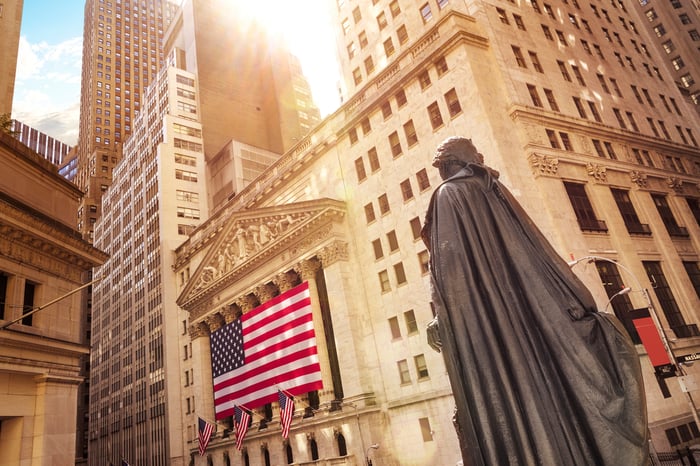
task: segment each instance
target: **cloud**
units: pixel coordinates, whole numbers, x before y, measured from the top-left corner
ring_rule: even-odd
[[[76,145],[79,122],[79,108],[81,75],[82,37],[72,38],[56,44],[49,44],[44,41],[33,45],[23,35],[20,39],[12,117],[69,145]]]

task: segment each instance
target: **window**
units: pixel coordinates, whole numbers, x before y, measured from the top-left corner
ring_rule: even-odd
[[[587,101],[589,108],[596,122],[602,122],[602,118],[594,102],[589,100],[590,101]]]
[[[431,84],[431,80],[429,74],[427,70],[424,70],[418,77],[419,82],[422,90],[425,90]]]
[[[658,37],[662,37],[666,32],[664,27],[663,24],[660,24],[652,28],[657,36]]]
[[[401,25],[401,26],[397,28],[397,37],[401,45],[405,44],[408,40],[408,34],[405,25]]]
[[[419,423],[423,440],[424,442],[428,442],[433,441],[432,432],[433,434],[428,418],[420,418]]]
[[[678,338],[685,338],[693,336],[700,336],[696,325],[687,325],[663,272],[660,262],[652,261],[644,261],[642,262],[655,294],[670,326]]]
[[[350,143],[352,145],[358,142],[358,137],[357,132],[355,128],[351,128],[348,132]]]
[[[564,132],[559,132],[559,135],[561,139],[562,143],[564,149],[568,151],[573,151],[573,148],[568,133]]]
[[[506,11],[500,8],[496,8],[497,14],[499,18],[500,21],[504,24],[509,25],[509,21],[507,17]]]
[[[418,378],[418,380],[429,378],[429,374],[425,358],[423,354],[421,354],[414,357],[414,361]]]
[[[621,111],[617,108],[613,108],[613,112],[618,122],[619,126],[623,129],[627,129],[627,127],[623,118],[622,115]]]
[[[564,182],[565,188],[575,213],[579,225],[582,231],[596,231],[607,232],[607,227],[604,221],[597,219],[585,190],[585,185],[577,183],[568,182]]]
[[[547,129],[546,130],[546,131],[550,144],[551,147],[555,149],[560,149],[561,147],[555,132],[553,130]]]
[[[429,252],[426,250],[418,253],[418,258],[420,270],[422,275],[428,274],[430,270],[429,263],[430,259]]]
[[[375,147],[372,147],[368,152],[368,157],[371,171],[374,173],[380,169],[380,165],[378,156],[377,151]]]
[[[544,3],[546,4],[543,4],[544,9],[548,16],[552,19],[556,19],[552,7],[548,4]]]
[[[378,26],[380,30],[384,29],[387,25],[387,21],[384,12],[381,12],[376,18]],[[355,9],[359,10],[359,7]]]
[[[616,79],[612,78],[610,78],[610,83],[613,89],[617,95],[619,97],[623,97],[621,93],[621,91],[619,87]]]
[[[409,222],[414,240],[421,238],[422,223],[421,222],[419,217],[413,217]],[[700,220],[699,223],[700,225]]]
[[[176,169],[175,171],[175,175],[176,179],[182,180],[186,181],[197,182],[197,176],[196,172],[194,172],[183,170]]]
[[[443,125],[443,121],[441,113],[437,102],[433,102],[427,109],[430,121],[433,129],[437,129]]]
[[[394,158],[399,156],[403,153],[398,135],[399,134],[395,131],[389,135],[388,139],[392,154]]]
[[[200,217],[200,210],[198,209],[182,207],[177,207],[177,217],[182,218],[199,219]]]
[[[551,41],[553,41],[553,36],[549,27],[545,25],[541,25],[545,38]]]
[[[29,315],[25,315],[34,309],[35,305],[36,292],[38,287],[38,285],[30,281],[26,280],[24,284],[24,290],[23,301],[22,314],[23,316],[21,320],[21,325],[32,326],[33,324],[33,314]]]
[[[383,44],[385,53],[387,57],[389,57],[393,54],[395,50],[391,37],[390,37],[386,40],[385,40]]]
[[[402,196],[404,201],[408,201],[414,197],[410,181],[410,179],[406,179],[400,183],[401,193],[402,191]]]
[[[580,71],[579,67],[575,65],[571,65],[572,70],[577,80],[580,85],[585,86],[586,84]]]
[[[533,105],[537,107],[543,107],[543,105],[536,88],[534,85],[528,84],[527,85],[528,91],[532,101]]]
[[[389,318],[388,321],[392,338],[393,339],[397,339],[401,338],[401,334],[398,319],[396,316]]]
[[[571,82],[572,80],[570,76],[566,67],[566,65],[563,61],[557,60],[557,63],[559,67],[560,71],[562,75],[565,80]]]
[[[390,210],[390,206],[388,200],[387,194],[383,194],[379,196],[378,201],[380,212],[382,215],[387,214]]]
[[[432,12],[429,4],[425,3],[424,5],[420,7],[420,12],[423,19],[423,22],[426,23],[432,19]]]
[[[409,384],[411,381],[409,370],[408,368],[408,364],[406,360],[401,360],[397,362],[400,381],[401,384]]]
[[[540,73],[544,73],[543,67],[542,67],[540,62],[536,53],[532,51],[528,51],[528,54],[535,70]]]
[[[186,191],[182,190],[176,190],[176,199],[180,201],[194,202],[198,202],[199,200],[199,194],[195,192]]]
[[[358,180],[358,182],[360,182],[366,179],[367,177],[363,158],[361,157],[360,157],[355,160],[355,167]]]
[[[426,168],[422,169],[416,173],[416,177],[419,188],[421,192],[426,190],[430,188],[430,184],[429,179],[427,172]]]
[[[630,124],[634,131],[639,132],[639,128],[637,124],[633,114],[630,112],[626,112],[626,114]]]
[[[367,135],[372,130],[369,118],[364,118],[361,122],[361,126],[363,133],[363,135]]]
[[[611,188],[611,191],[627,229],[630,234],[647,235],[651,235],[651,231],[648,224],[641,224],[629,195],[628,191],[620,189]]]
[[[697,262],[689,261],[683,261],[683,265],[690,280],[692,284],[697,296],[700,297],[700,268]]]
[[[384,255],[381,241],[379,238],[372,241],[372,245],[375,257],[376,260],[380,259],[385,256]]]
[[[364,49],[368,44],[367,36],[365,31],[361,31],[358,35],[358,39],[361,49]]]
[[[374,70],[374,64],[371,55],[364,60],[364,64],[366,72],[369,76]]]
[[[378,273],[379,282],[380,284],[380,288],[382,292],[383,293],[391,291],[391,287],[387,270],[383,270]]]
[[[689,73],[682,76],[681,77],[681,83],[683,87],[687,88],[691,87],[694,83],[694,78]]]
[[[0,271],[0,320],[6,320],[6,312],[8,293],[8,288],[10,280],[8,275]]]
[[[454,117],[458,115],[462,111],[460,103],[455,89],[453,88],[444,95],[450,117]]]
[[[578,97],[574,97],[572,98],[574,102],[580,117],[583,118],[587,118],[587,115],[583,106],[581,99]]]
[[[675,237],[687,238],[689,235],[687,229],[684,227],[679,226],[675,218],[665,195],[659,194],[652,194],[651,197],[664,224],[670,236]]]
[[[525,31],[526,29],[522,17],[518,15],[515,14],[513,15],[514,21],[518,29]]]
[[[353,70],[353,77],[354,83],[355,85],[359,85],[362,81],[362,76],[360,68],[358,67]]]
[[[555,30],[559,43],[563,46],[568,47],[568,43],[563,32],[559,30]]]
[[[365,211],[366,220],[368,224],[374,221],[376,217],[372,202],[364,206],[364,213]]]
[[[392,114],[392,110],[391,105],[389,100],[385,101],[381,104],[381,109],[382,115],[385,120],[389,118]]]
[[[446,60],[444,56],[440,56],[435,62],[436,72],[437,70],[438,77],[440,77],[445,74],[448,70],[448,66]]]
[[[517,63],[519,67],[523,68],[527,68],[527,66],[523,56],[520,48],[516,46],[511,47]]]
[[[403,125],[404,131],[406,138],[408,147],[411,147],[416,144],[418,140],[415,128],[412,120],[410,120]]]
[[[389,246],[390,251],[393,252],[397,251],[399,249],[399,245],[397,237],[395,230],[391,230],[393,231],[388,232],[386,236],[387,236],[387,239]]]
[[[398,107],[400,108],[407,103],[407,99],[405,91],[401,88],[395,95],[396,102]]]
[[[548,89],[544,88],[546,89],[543,89],[551,110],[558,112],[559,108],[552,90]]]
[[[399,285],[404,284],[408,281],[407,280],[403,264],[401,261],[393,266],[398,286]]]
[[[609,94],[610,94],[610,91],[605,80],[605,78],[602,74],[598,73],[596,75],[603,90],[605,92]]]
[[[356,47],[354,42],[351,42],[351,43],[347,45],[347,51],[349,60],[350,59],[354,58],[356,51]]]
[[[401,13],[401,10],[399,5],[398,0],[392,0],[389,6],[392,17],[395,18]]]

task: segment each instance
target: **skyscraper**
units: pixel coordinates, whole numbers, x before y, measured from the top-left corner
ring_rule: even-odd
[[[582,3],[577,0],[512,2],[429,0],[375,0],[368,2],[337,0],[335,9],[345,93],[343,106],[197,227],[177,250],[174,262],[183,330],[180,341],[186,405],[187,453],[196,453],[196,418],[215,416],[209,336],[302,281],[309,282],[324,390],[297,395],[299,406],[287,440],[280,435],[278,404],[258,408],[240,453],[228,429],[218,432],[209,443],[206,459],[195,458],[195,464],[223,461],[262,465],[323,460],[361,462],[371,455],[379,463],[408,465],[455,464],[459,459],[457,440],[451,421],[453,406],[442,357],[426,346],[424,325],[433,318],[428,287],[428,256],[419,234],[431,193],[441,181],[431,163],[435,147],[450,135],[470,136],[563,258],[584,259],[576,268],[604,311],[612,309],[639,343],[632,320],[637,315],[656,311],[676,353],[690,358],[697,352],[700,254],[699,131],[695,109],[684,99],[649,36],[640,25],[644,19],[626,0]],[[651,439],[659,452],[685,446],[700,436],[682,387],[663,376],[673,371],[653,364],[642,345],[638,345],[648,397]],[[618,295],[626,285],[635,292]],[[650,290],[651,304],[645,301],[645,288]]]
[[[184,2],[166,35],[166,65],[151,78],[150,86],[144,87],[138,113],[131,119],[132,136],[123,144],[123,156],[113,171],[113,184],[103,192],[103,218],[96,223],[94,242],[111,255],[98,272],[109,279],[94,288],[93,300],[90,405],[89,464],[102,465],[124,459],[132,464],[185,465],[191,461],[187,446],[189,431],[184,426],[185,413],[191,413],[194,405],[182,395],[182,388],[193,382],[191,371],[183,371],[179,336],[184,330],[176,305],[177,283],[172,280],[173,252],[215,207],[240,190],[280,156],[279,152],[295,144],[319,118],[312,111],[305,116],[295,99],[302,99],[306,112],[315,108],[295,59],[239,16],[224,13],[222,3],[198,0]],[[240,43],[255,43],[255,48],[236,48]],[[210,196],[205,188],[207,178],[212,179]]]
[[[100,200],[103,192],[111,183],[113,170],[121,155],[122,144],[132,132],[132,122],[141,107],[142,94],[164,63],[163,50],[163,34],[177,6],[166,0],[87,0],[85,4],[79,135],[78,144],[78,173],[75,182],[86,194],[78,211],[78,228],[88,240],[92,242],[94,224],[100,214]]]
[[[21,24],[23,8],[23,0],[10,0],[0,4],[0,41],[3,45],[0,49],[0,115],[5,114],[11,114],[13,98]]]

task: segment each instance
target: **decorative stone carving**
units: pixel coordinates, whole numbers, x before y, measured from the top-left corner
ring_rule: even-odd
[[[607,181],[606,167],[599,164],[589,162],[587,165],[587,171],[588,175],[598,182],[603,182]]]
[[[235,299],[235,303],[244,313],[249,311],[256,307],[258,303],[255,297],[249,295],[245,295]]]
[[[220,313],[215,313],[205,317],[205,321],[208,326],[211,333],[215,332],[222,327],[225,323],[224,317]]]
[[[644,173],[637,171],[631,171],[630,173],[631,181],[635,184],[640,188],[646,188],[648,184],[647,175]]]
[[[240,315],[241,311],[236,304],[232,304],[227,306],[220,311],[222,316],[223,316],[226,324],[233,322],[239,315]]]
[[[321,262],[317,259],[313,258],[313,259],[304,260],[294,267],[294,270],[299,273],[303,281],[314,279],[316,273],[321,267]]]
[[[335,240],[330,244],[323,248],[317,253],[324,267],[328,267],[333,264],[339,261],[347,261],[349,257],[348,248],[348,243],[339,240]]]
[[[297,282],[297,274],[294,272],[284,272],[279,274],[272,280],[278,287],[281,293],[282,293],[294,287]]]
[[[677,177],[669,177],[667,180],[668,187],[672,189],[677,193],[682,193],[684,189],[683,184],[683,180]]]
[[[554,157],[534,153],[529,156],[529,162],[534,175],[538,175],[553,176],[557,175],[559,160]]]
[[[258,298],[258,300],[262,303],[266,302],[271,299],[277,294],[277,287],[271,284],[267,283],[266,284],[260,285],[256,287],[254,293]]]
[[[200,323],[189,326],[188,332],[191,340],[210,335],[209,327],[204,323]]]

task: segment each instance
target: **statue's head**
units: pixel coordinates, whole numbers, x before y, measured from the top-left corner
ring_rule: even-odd
[[[484,158],[482,154],[478,152],[471,140],[463,137],[453,136],[443,141],[438,147],[434,156],[432,166],[439,167],[444,164],[454,164],[463,166],[469,163],[483,164]]]

